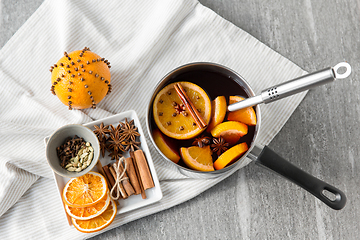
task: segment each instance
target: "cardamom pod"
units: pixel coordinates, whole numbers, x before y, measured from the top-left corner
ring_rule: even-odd
[[[88,160],[90,160],[90,162],[93,158],[93,152],[90,152],[89,157],[88,155]]]
[[[73,166],[73,164],[71,163],[67,164],[65,167],[66,169]]]
[[[92,160],[90,159],[88,160],[86,160],[88,161],[84,163],[88,166],[90,165]]]
[[[72,172],[76,170],[76,168],[72,167],[67,168],[68,171],[72,171]]]

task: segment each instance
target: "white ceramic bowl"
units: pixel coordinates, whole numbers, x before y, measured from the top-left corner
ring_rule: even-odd
[[[54,132],[50,137],[47,142],[46,151],[46,156],[48,163],[54,172],[64,177],[72,178],[81,176],[93,169],[99,159],[100,155],[100,151],[99,142],[97,137],[93,131],[87,127],[79,124],[70,124],[61,127]],[[82,138],[87,142],[90,142],[94,150],[94,154],[93,159],[91,163],[88,167],[83,170],[79,172],[71,172],[61,167],[59,158],[57,154],[56,148],[62,145],[68,137],[72,137],[75,135]]]

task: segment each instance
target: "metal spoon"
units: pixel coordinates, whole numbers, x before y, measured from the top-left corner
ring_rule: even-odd
[[[350,75],[351,71],[351,66],[345,62],[341,62],[334,67],[330,67],[316,72],[305,75],[300,77],[268,88],[262,91],[260,95],[248,98],[242,101],[232,104],[228,106],[228,111],[235,111],[244,108],[253,106],[258,104],[263,103],[267,104],[275,101],[301,92],[333,81],[337,79],[342,79],[346,78]],[[339,73],[338,71],[341,67],[346,69],[344,73]]]

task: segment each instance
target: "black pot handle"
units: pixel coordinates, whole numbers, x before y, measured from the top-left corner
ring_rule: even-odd
[[[336,210],[340,210],[345,206],[346,202],[346,197],[344,193],[338,189],[305,172],[292,164],[277,154],[272,150],[268,147],[266,145],[258,156],[256,163],[274,171],[284,177],[303,188],[316,197],[322,201],[330,207]],[[330,199],[327,195],[333,196]]]

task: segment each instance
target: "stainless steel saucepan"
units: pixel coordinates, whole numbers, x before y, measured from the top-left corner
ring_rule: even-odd
[[[330,82],[338,78],[344,78],[350,75],[351,69],[349,64],[345,63],[341,63],[332,68],[328,68],[290,81],[264,90],[258,97],[244,78],[234,71],[224,66],[213,63],[199,62],[197,63],[192,63],[178,67],[162,78],[155,88],[149,102],[146,122],[149,135],[152,142],[157,150],[163,157],[165,161],[175,165],[180,172],[187,176],[195,178],[212,178],[221,176],[227,174],[245,166],[252,161],[277,173],[303,188],[332,208],[338,210],[342,209],[346,203],[346,197],[344,193],[338,189],[319,179],[305,172],[281,157],[267,146],[260,146],[256,141],[260,130],[261,122],[261,115],[259,103],[268,103],[313,87]],[[179,80],[179,78],[185,77],[192,72],[202,72],[220,74],[231,80],[235,84],[241,87],[248,96],[248,98],[240,102],[228,106],[228,111],[233,111],[245,107],[254,106],[257,118],[257,123],[253,130],[253,136],[250,142],[248,151],[232,164],[220,170],[209,172],[202,172],[193,170],[174,163],[162,153],[155,143],[152,134],[154,123],[152,117],[152,107],[155,96],[162,88],[171,83]],[[338,73],[340,68],[347,70],[343,73]],[[219,82],[219,88],[223,87],[224,83]]]

